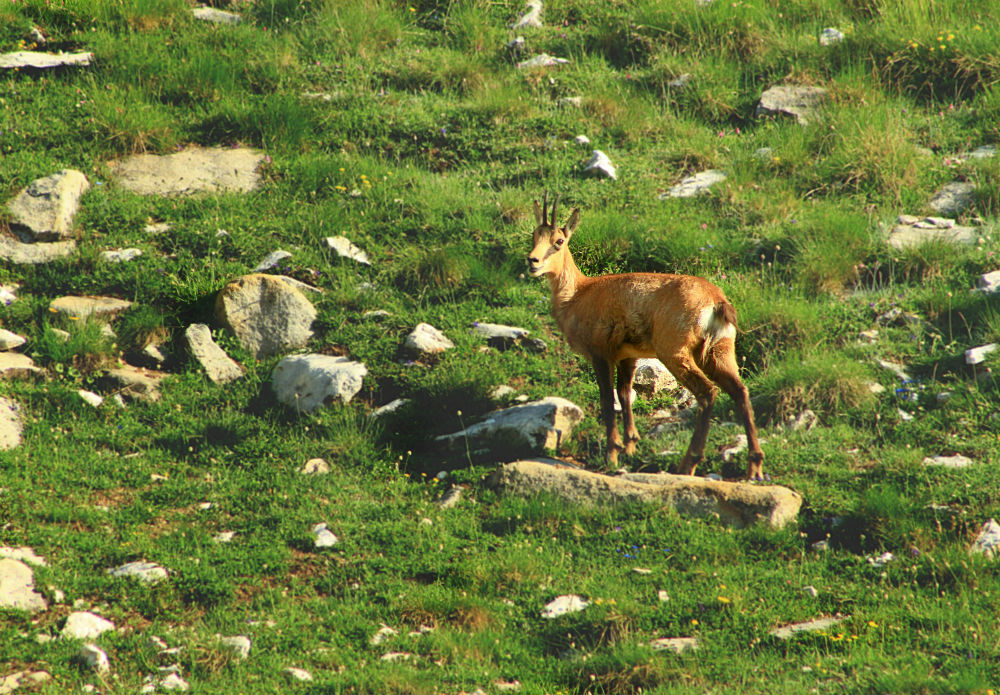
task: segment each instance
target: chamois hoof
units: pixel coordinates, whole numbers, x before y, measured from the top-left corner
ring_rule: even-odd
[[[749,480],[761,481],[770,480],[770,476],[763,473],[763,453],[752,453],[748,455],[748,462],[746,474],[746,478]]]

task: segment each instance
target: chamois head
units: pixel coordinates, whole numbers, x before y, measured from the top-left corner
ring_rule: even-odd
[[[557,215],[558,195],[554,198],[550,220],[547,216],[547,191],[543,197],[542,207],[534,200],[534,208],[537,225],[533,233],[533,248],[528,257],[529,273],[534,277],[545,275],[558,275],[562,270],[566,255],[567,244],[579,222],[580,212],[576,207],[572,211],[564,227],[557,226]]]

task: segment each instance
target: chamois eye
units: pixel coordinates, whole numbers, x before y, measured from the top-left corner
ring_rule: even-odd
[[[561,247],[564,243],[565,239],[560,238],[555,241],[555,246],[557,247]]]

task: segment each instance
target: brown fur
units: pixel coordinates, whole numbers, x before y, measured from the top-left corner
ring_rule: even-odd
[[[565,227],[557,226],[554,210],[550,221],[544,207],[535,206],[537,226],[534,232],[534,247],[528,259],[531,275],[548,277],[552,299],[552,314],[569,345],[592,362],[600,389],[602,418],[607,429],[609,462],[616,464],[620,450],[630,456],[639,438],[630,403],[632,381],[637,358],[657,357],[695,397],[699,405],[693,437],[679,467],[681,473],[693,474],[704,453],[712,406],[719,387],[731,396],[744,423],[749,448],[747,478],[761,478],[763,459],[748,393],[739,377],[735,355],[736,311],[719,287],[700,277],[673,274],[633,273],[588,277],[577,268],[567,245],[579,221],[579,210],[574,208]],[[624,445],[616,425],[612,389],[617,391],[622,410],[625,439]]]

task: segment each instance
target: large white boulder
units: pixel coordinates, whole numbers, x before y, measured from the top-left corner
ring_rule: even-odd
[[[286,356],[276,367],[272,375],[271,384],[279,402],[300,412],[309,412],[332,401],[349,402],[361,389],[367,370],[364,364],[343,357],[314,354]]]

